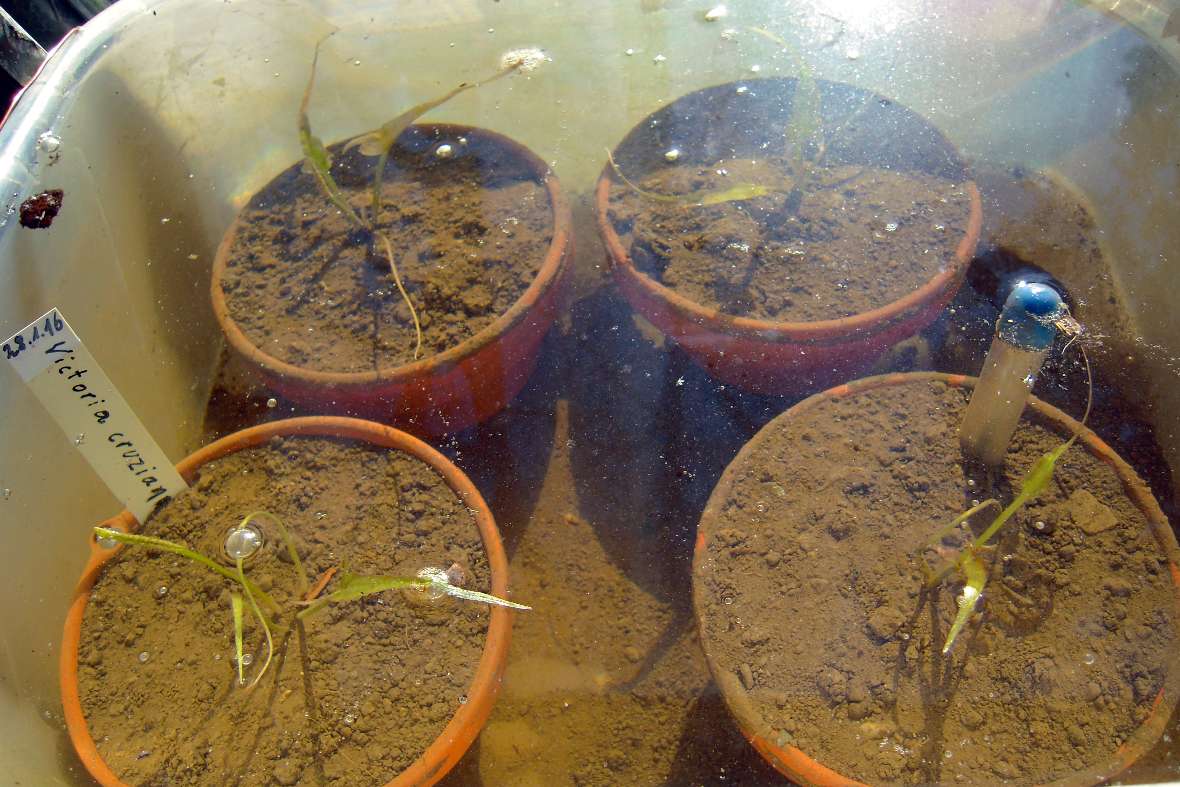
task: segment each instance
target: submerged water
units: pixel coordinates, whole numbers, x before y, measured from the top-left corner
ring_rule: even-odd
[[[732,631],[751,656],[722,676],[710,672],[694,607],[693,558],[702,514],[726,467],[765,425],[807,396],[856,376],[925,370],[977,375],[1005,297],[1016,281],[1041,281],[1057,288],[1084,329],[1079,341],[1093,369],[1092,409],[1087,424],[1135,469],[1175,525],[1176,327],[1170,304],[1178,83],[1172,62],[1129,28],[1088,9],[1014,3],[1003,18],[964,3],[940,15],[898,4],[798,3],[781,19],[762,7],[646,1],[633,8],[509,9],[444,23],[424,12],[416,31],[370,36],[363,20],[327,15],[345,30],[329,42],[310,115],[324,141],[344,139],[450,87],[453,50],[500,54],[522,44],[539,44],[550,58],[531,71],[471,91],[426,118],[484,125],[527,145],[560,181],[573,206],[574,248],[568,290],[524,388],[504,411],[459,433],[425,438],[468,474],[491,507],[508,555],[512,599],[534,607],[516,615],[500,696],[478,738],[441,784],[604,785],[775,784],[784,780],[741,734],[721,691],[787,707],[812,701],[818,714],[855,727],[869,778],[890,778],[892,759],[925,757],[920,772],[937,781],[969,742],[935,740],[891,715],[889,693],[880,685],[860,686],[837,651],[803,696],[774,700],[775,672],[790,672],[792,663],[758,648],[792,626],[804,648],[818,633],[796,619],[733,620]],[[295,160],[293,111],[306,79],[306,62],[264,42],[240,85],[193,53],[201,85],[228,95],[224,122],[253,154],[193,133],[200,187],[216,195],[216,211],[189,185],[166,187],[136,207],[151,217],[144,268],[121,276],[120,292],[195,317],[161,329],[177,368],[200,369],[176,435],[158,436],[176,457],[238,429],[295,416],[352,410],[300,404],[263,384],[222,344],[205,306],[211,243],[250,194]],[[856,366],[820,355],[784,394],[757,393],[721,380],[634,311],[610,274],[593,207],[595,180],[607,165],[605,149],[649,134],[650,150],[621,144],[617,164],[640,189],[667,195],[735,192],[709,206],[654,200],[615,180],[613,226],[642,271],[729,314],[810,321],[795,305],[867,299],[832,316],[874,309],[873,294],[912,274],[886,251],[850,259],[823,210],[840,211],[867,248],[936,249],[935,275],[970,222],[938,212],[968,204],[967,177],[980,188],[983,223],[961,287],[927,325],[894,338],[889,349]],[[376,233],[339,219],[337,229],[307,239],[313,216],[285,214],[270,227],[292,255],[325,262],[283,295],[327,313],[354,284],[365,289],[364,323],[335,327],[373,340],[360,351],[362,366],[413,334],[412,318],[458,337],[517,280],[503,273],[512,257],[549,239],[525,214],[460,190],[444,168],[464,160],[467,139],[445,129],[414,137],[423,183],[443,182],[457,197],[406,185],[382,232],[406,232],[394,258],[420,311],[413,316],[390,281]],[[1019,743],[1061,752],[1054,767],[1079,769],[1108,734],[1076,724],[1092,702],[1140,702],[1164,680],[1127,655],[1107,685],[1087,677],[1096,657],[1089,648],[1076,665],[1030,653],[1026,669],[1002,679],[1025,687],[1031,705],[1051,695],[1050,722],[1030,717]],[[21,709],[36,704],[54,729],[61,778],[88,784],[62,728],[54,692],[56,641],[30,655],[6,640],[5,654]],[[19,578],[54,586],[12,621],[18,638],[54,639],[78,565],[44,557]],[[1035,395],[1080,419],[1090,392],[1078,349],[1058,340],[1036,382]],[[887,204],[892,185],[858,192],[873,170],[918,169],[949,184],[946,199]],[[257,132],[236,116],[254,71],[286,84],[281,120]],[[695,121],[663,107],[691,90],[723,84],[721,106],[762,97],[763,108]],[[1156,744],[1121,777],[1126,782],[1169,780],[1180,774],[1174,718]],[[811,165],[766,144],[807,136],[800,86],[815,78],[829,102],[814,122],[841,132],[805,142]],[[795,552],[762,547],[758,571],[837,547],[847,531],[825,519]],[[986,590],[1052,608],[1051,581],[1022,577],[1022,555]],[[763,534],[778,485],[811,482],[767,476],[767,499],[737,501],[749,525],[728,537],[737,551]],[[100,358],[116,356],[77,294],[82,277],[59,282]],[[866,445],[866,464],[842,467],[835,482],[848,494],[871,493],[878,446]],[[0,477],[4,505],[41,517],[44,491]],[[876,592],[852,574],[816,577],[814,589],[852,599]],[[1139,612],[1118,583],[1092,589],[1116,618]],[[67,165],[79,155],[70,133],[60,128],[37,138]],[[184,124],[181,100],[160,89],[154,100],[162,128]],[[1025,542],[1068,526],[1037,508],[1018,536]],[[1071,637],[1111,637],[1119,647],[1141,635],[1083,620]],[[346,168],[335,173],[363,216],[368,178]],[[291,774],[280,759],[266,767],[279,783],[330,783],[328,773]],[[767,732],[780,747],[816,734],[794,719]],[[949,670],[925,698],[933,718],[956,685]],[[916,131],[920,144],[889,146],[924,117],[939,131]],[[1020,778],[1021,768],[980,769],[979,783]],[[81,556],[84,527],[72,521],[59,537]],[[984,495],[986,477],[968,474],[965,507]],[[867,162],[847,153],[848,138],[878,148]],[[154,655],[130,643],[128,663],[154,666]],[[722,587],[719,603],[743,610],[739,588]],[[750,31],[764,25],[791,42],[778,47]],[[115,360],[115,384],[131,392],[138,385]],[[802,208],[790,206],[792,188],[810,177]],[[98,211],[114,227],[129,219],[110,205]],[[461,686],[444,699],[455,711],[469,701]],[[1079,523],[1078,550],[1101,538]],[[458,79],[486,78],[482,68],[459,66]],[[172,582],[143,589],[172,602]],[[332,353],[291,333],[307,354]],[[1017,640],[1024,621],[995,623]],[[756,371],[745,379],[755,387],[775,375]],[[366,715],[358,708],[340,722],[350,728]],[[444,269],[447,288],[423,282]],[[408,43],[390,55],[389,37]]]

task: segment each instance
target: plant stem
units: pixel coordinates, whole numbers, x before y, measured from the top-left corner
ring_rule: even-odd
[[[244,572],[242,558],[237,558],[236,563],[237,574],[245,590],[245,595],[254,613],[263,629],[267,643],[267,657],[260,670],[247,688],[252,689],[261,679],[268,669],[274,652],[273,641],[270,625],[257,604],[247,582]]]

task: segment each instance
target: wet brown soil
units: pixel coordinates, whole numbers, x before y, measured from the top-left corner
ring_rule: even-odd
[[[379,227],[390,241],[397,266],[423,327],[423,358],[453,347],[489,325],[522,295],[540,267],[552,238],[553,216],[545,186],[525,161],[493,138],[457,127],[415,127],[401,137],[386,167]],[[410,312],[396,287],[382,243],[354,225],[324,196],[313,176],[300,165],[287,169],[253,197],[240,216],[222,283],[230,315],[250,341],[268,354],[295,365],[322,371],[361,372],[394,367],[414,360],[415,334]],[[371,176],[375,161],[354,151],[337,156],[332,172],[353,209],[364,217],[369,207]],[[444,159],[435,154],[441,144],[451,145],[452,155]]]
[[[923,564],[939,565],[970,539],[963,528],[931,548],[924,545],[940,527],[983,497],[1010,501],[1030,466],[1069,435],[1039,420],[1026,420],[1016,434],[1001,476],[993,481],[964,469],[956,438],[967,394],[939,383],[920,382],[827,401],[770,423],[729,472],[733,484],[725,500],[717,500],[697,589],[706,649],[735,692],[744,695],[776,736],[844,775],[877,783],[1038,783],[1061,778],[1106,760],[1148,714],[1175,657],[1174,593],[1163,552],[1110,466],[1076,447],[1060,460],[1050,489],[1016,513],[988,553],[989,575],[980,623],[970,624],[947,657],[941,654],[963,580],[952,578],[925,592]],[[992,519],[981,514],[970,526],[978,534]]]
[[[716,382],[632,312],[604,279],[591,210],[576,210],[575,303],[546,340],[537,369],[525,390],[502,414],[439,445],[471,476],[491,506],[508,548],[514,597],[535,605],[535,612],[515,616],[506,680],[485,730],[442,785],[671,785],[784,783],[738,732],[707,670],[692,618],[689,563],[696,525],[710,491],[743,444],[794,401],[748,394]],[[986,227],[982,246],[1027,247],[1041,237],[1060,249],[1050,272],[1087,302],[1074,311],[1096,334],[1114,335],[1121,306],[1096,309],[1110,267],[1102,254],[1082,260],[1077,202],[1059,188],[1044,188],[1030,205],[1011,196],[1030,173],[1008,174],[984,190],[985,218],[1010,205],[1006,219]],[[998,313],[987,284],[978,278],[964,286],[952,312],[884,359],[882,370],[924,368],[977,373]],[[1172,510],[1171,479],[1138,396],[1136,380],[1094,348],[1096,408],[1090,422],[1151,484],[1165,510]],[[254,423],[301,414],[299,407],[256,386],[232,358],[224,365],[206,415],[206,440]],[[1042,374],[1037,391],[1079,417],[1083,405],[1074,395],[1084,374],[1072,361]],[[1165,740],[1128,773],[1127,780],[1164,781],[1175,775],[1176,743]],[[983,255],[972,264],[976,271],[999,270],[995,255]],[[1171,741],[1180,741],[1180,719],[1168,724]]]
[[[773,156],[756,159],[725,159],[709,166],[671,163],[641,179],[638,184],[644,191],[662,195],[704,194],[748,183],[773,189],[771,195],[707,206],[660,201],[618,182],[612,189],[611,215],[622,242],[638,269],[694,302],[731,315],[778,321],[814,321],[840,318],[880,308],[913,292],[951,262],[966,230],[970,202],[964,184],[920,172],[859,165],[822,163],[813,167],[807,186],[792,194],[799,177],[792,162]]]
[[[273,663],[254,690],[237,686],[230,599],[234,584],[177,556],[130,547],[111,560],[96,584],[82,627],[79,678],[82,705],[102,757],[123,780],[134,785],[376,785],[389,781],[421,755],[464,701],[482,651],[488,620],[487,607],[446,600],[426,603],[421,594],[390,592],[330,607],[296,626],[291,612],[303,593],[276,526],[262,518],[267,544],[246,566],[247,574],[281,606]],[[412,576],[425,566],[463,566],[471,588],[487,590],[491,576],[473,516],[431,468],[401,453],[333,439],[298,436],[232,454],[205,466],[196,482],[148,521],[142,533],[182,542],[217,558],[224,533],[248,512],[263,509],[281,517],[297,542],[310,579],[331,568],[345,567],[357,574]],[[253,657],[245,676],[249,682],[266,659],[265,636],[247,615],[245,651]]]

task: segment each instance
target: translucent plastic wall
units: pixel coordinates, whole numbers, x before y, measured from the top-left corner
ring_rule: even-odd
[[[1164,3],[1079,3],[1029,0],[988,3],[867,2],[727,3],[726,16],[706,20],[713,3],[666,0],[614,2],[224,2],[123,0],[64,41],[9,114],[0,135],[0,304],[7,333],[55,306],[60,307],[166,451],[177,459],[196,448],[222,342],[207,297],[212,256],[227,225],[253,192],[301,156],[294,124],[314,45],[328,32],[310,112],[320,137],[337,141],[377,126],[403,107],[492,72],[505,50],[541,46],[551,60],[533,73],[457,97],[429,119],[469,123],[507,134],[547,160],[573,203],[576,249],[571,303],[609,286],[590,200],[607,153],[643,117],[688,91],[746,77],[793,74],[791,62],[741,30],[760,26],[794,38],[806,52],[818,76],[867,88],[913,108],[943,131],[972,165],[1044,171],[1080,194],[1096,218],[1128,329],[1106,345],[1126,357],[1127,373],[1180,483],[1179,315],[1174,306],[1180,235],[1176,214],[1180,153],[1180,42],[1163,34],[1170,10]],[[0,781],[30,785],[80,781],[61,723],[56,671],[61,622],[84,556],[87,526],[115,511],[116,503],[6,364],[0,372],[0,525],[8,558],[0,643]],[[64,190],[64,209],[49,230],[30,231],[17,224],[15,206],[47,187]]]

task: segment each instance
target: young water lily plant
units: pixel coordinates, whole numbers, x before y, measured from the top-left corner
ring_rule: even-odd
[[[982,501],[956,517],[925,543],[923,548],[935,547],[949,534],[980,511],[990,508],[1001,509],[990,524],[964,547],[955,558],[936,571],[923,562],[923,568],[927,576],[926,586],[930,589],[937,587],[952,571],[962,579],[964,585],[956,599],[957,612],[941,650],[944,655],[948,653],[982,599],[990,571],[984,561],[990,542],[1007,522],[1024,506],[1038,497],[1047,489],[1053,477],[1058,462],[1079,437],[1076,432],[1060,445],[1039,458],[1023,477],[1017,494],[1006,507],[993,498]],[[1083,427],[1088,419],[1092,403],[1092,379],[1090,363],[1084,349],[1079,345],[1087,376],[1087,403],[1081,423]],[[1057,328],[1072,335],[1070,342],[1080,333],[1080,325],[1066,314],[1059,318]]]
[[[790,111],[784,131],[785,154],[790,162],[790,185],[785,187],[774,187],[750,183],[742,183],[726,188],[696,191],[685,194],[662,194],[641,188],[623,173],[608,149],[607,153],[609,163],[617,177],[632,190],[646,199],[690,207],[701,207],[748,200],[779,193],[785,194],[784,211],[789,216],[797,216],[807,193],[816,188],[837,188],[858,178],[864,173],[865,167],[853,174],[828,183],[821,183],[821,171],[828,149],[823,123],[823,109],[821,93],[814,72],[797,47],[762,28],[747,28],[751,32],[772,42],[792,61],[796,74]],[[863,104],[850,113],[833,131],[833,136],[841,132],[865,108]]]
[[[256,511],[246,516],[227,533],[223,546],[224,555],[235,563],[231,569],[182,543],[101,526],[93,528],[96,538],[103,544],[131,546],[178,555],[230,582],[235,589],[230,594],[231,615],[238,683],[249,688],[256,686],[267,672],[273,658],[276,635],[293,624],[300,624],[331,604],[348,602],[393,590],[424,594],[429,601],[449,596],[467,601],[528,611],[528,606],[462,587],[466,575],[457,564],[447,570],[431,567],[423,568],[415,577],[365,576],[341,570],[338,577],[336,567],[325,571],[314,584],[309,582],[293,538],[280,518],[268,512]],[[244,562],[261,548],[263,539],[255,520],[273,522],[296,574],[300,598],[286,609],[246,575]],[[267,649],[265,660],[247,686],[244,669],[248,665],[243,648],[245,613],[247,606],[264,635]],[[323,592],[335,577],[335,587],[329,594]]]
[[[484,86],[515,72],[530,72],[547,59],[542,51],[534,48],[512,50],[501,57],[499,68],[494,74],[480,81],[462,83],[440,96],[413,106],[377,128],[353,138],[344,145],[345,152],[355,148],[364,156],[376,159],[367,210],[354,209],[331,174],[332,158],[322,140],[312,131],[308,112],[322,40],[316,46],[309,77],[298,112],[297,125],[306,169],[312,173],[328,199],[353,226],[365,232],[380,245],[399,293],[408,308],[415,330],[414,359],[418,358],[422,350],[423,338],[419,314],[402,280],[391,243],[385,233],[379,230],[382,198],[381,194],[387,161],[397,140],[418,118],[466,91]]]

